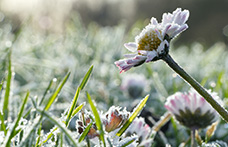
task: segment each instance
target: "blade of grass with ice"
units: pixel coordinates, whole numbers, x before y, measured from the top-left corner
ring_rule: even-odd
[[[3,84],[3,80],[0,84],[0,92],[1,92]]]
[[[41,106],[44,99],[46,95],[50,89],[54,81],[54,79],[52,79],[49,83],[49,84],[44,93],[40,101],[39,106]]]
[[[85,129],[79,139],[79,143],[80,142],[83,140],[84,140],[84,139],[88,133],[93,123],[92,121]]]
[[[120,147],[125,147],[129,145],[136,140],[136,138],[132,138],[131,140],[127,142],[123,145]]]
[[[149,95],[147,95],[137,106],[134,110],[132,114],[125,124],[123,126],[117,133],[116,135],[119,136],[121,136],[133,121],[141,111],[145,105],[149,97]]]
[[[70,73],[69,71],[68,73],[64,78],[62,82],[60,84],[57,89],[54,93],[50,98],[47,104],[46,105],[44,111],[45,109],[45,111],[49,109],[52,104],[57,97],[64,85],[69,77]]]
[[[70,71],[64,78],[60,84],[59,85],[57,89],[54,93],[49,99],[49,100],[44,109],[44,110],[48,110],[56,98],[60,92],[62,88],[66,82],[70,74]],[[37,126],[41,123],[43,116],[41,112],[41,116],[37,117],[36,121],[35,122],[31,127],[23,139],[19,146],[20,147],[24,146],[26,142],[29,138],[33,131],[36,130]]]
[[[68,112],[67,118],[66,121],[66,126],[68,126],[68,124],[72,116],[73,110],[75,109],[78,98],[80,92],[85,86],[91,74],[93,69],[93,65],[92,65],[87,72],[82,81],[80,85],[77,89],[73,100],[72,103],[72,104]]]
[[[0,116],[1,124],[1,129],[0,130],[3,131],[4,131],[4,135],[6,135],[7,132],[6,127],[4,121],[4,117],[2,113],[3,112],[0,112]]]
[[[77,107],[72,113],[72,117],[75,115],[84,107],[85,103],[83,103]]]
[[[93,113],[94,114],[96,126],[99,131],[100,135],[100,139],[101,139],[104,145],[105,146],[106,146],[104,136],[104,132],[102,126],[101,120],[98,112],[92,100],[91,99],[91,98],[88,92],[85,93],[87,93],[87,97]]]
[[[80,88],[82,91],[85,86],[91,74],[93,69],[93,65],[92,65],[87,72],[82,81],[79,87],[80,87]]]
[[[37,133],[38,136],[35,147],[39,147],[39,144],[41,135],[42,123],[41,123]]]
[[[74,98],[72,102],[72,104],[70,108],[66,119],[66,123],[65,123],[67,127],[68,125],[70,120],[74,109],[75,109],[77,101],[79,94],[81,88],[79,87],[78,87],[75,94]]]
[[[27,92],[26,96],[23,102],[19,112],[18,115],[17,119],[12,128],[13,129],[9,131],[11,132],[8,132],[7,135],[6,140],[5,138],[4,146],[9,147],[10,146],[10,142],[12,138],[15,134],[15,130],[18,125],[23,113],[25,105],[27,101],[29,96],[29,92]],[[9,133],[10,133],[9,136],[8,133]]]
[[[58,122],[60,121],[58,120],[52,116],[48,113],[37,108],[36,110],[51,121],[54,125],[58,126],[62,131],[67,136],[74,146],[75,147],[77,147],[77,145],[75,141],[72,137],[70,133],[65,126]]]
[[[8,73],[6,81],[6,86],[4,98],[3,111],[3,115],[5,120],[7,120],[8,116],[9,110],[8,106],[10,93],[11,83],[12,76],[11,63],[11,51],[10,49],[8,60]]]

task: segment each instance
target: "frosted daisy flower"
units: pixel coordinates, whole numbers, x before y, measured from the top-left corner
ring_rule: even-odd
[[[129,74],[124,77],[121,85],[121,89],[128,92],[130,96],[134,98],[138,98],[142,93],[146,86],[147,81],[146,80],[145,76],[142,74]]]
[[[120,127],[121,126],[128,120],[129,116],[130,113],[125,110],[127,109],[125,109],[121,111],[120,112],[121,107],[117,107],[113,106],[112,107],[111,106],[106,114],[105,114],[103,119],[102,120],[103,123],[105,127],[105,131],[110,132]]]
[[[142,31],[139,35],[135,37],[135,42],[130,42],[123,45],[130,51],[135,53],[133,54],[129,54],[125,55],[126,59],[123,59],[115,62],[116,66],[120,69],[120,72],[124,72],[130,69],[130,68],[138,66],[144,63],[144,62],[148,62],[155,61],[162,58],[162,56],[168,53],[169,49],[169,44],[171,40],[171,39],[175,37],[188,28],[188,26],[185,21],[187,21],[189,16],[189,11],[187,10],[183,10],[182,12],[181,8],[177,8],[173,13],[164,13],[162,18],[162,22],[158,23],[157,19],[153,17],[152,18],[150,22]]]
[[[165,104],[166,109],[168,109],[175,117],[180,123],[187,127],[191,129],[195,129],[204,128],[210,125],[217,120],[219,116],[218,114],[206,100],[194,90],[190,89],[189,93],[184,93],[178,92],[171,96],[167,98],[167,100]],[[221,104],[221,101],[215,92],[208,91],[217,102]]]
[[[150,147],[152,143],[151,137],[150,139],[149,137],[151,130],[150,126],[145,122],[144,118],[141,117],[137,118],[139,117],[135,118],[131,125],[129,127],[126,131],[127,136],[129,133],[130,135],[135,134],[137,135],[139,139],[138,140],[139,146]]]
[[[79,134],[82,134],[85,130],[86,126],[87,127],[92,121],[93,123],[87,135],[88,138],[91,139],[96,138],[94,137],[99,137],[99,132],[98,134],[97,128],[95,122],[94,123],[90,117],[91,116],[93,115],[87,111],[83,112],[85,113],[81,113],[79,114],[79,118],[76,122],[76,128]]]

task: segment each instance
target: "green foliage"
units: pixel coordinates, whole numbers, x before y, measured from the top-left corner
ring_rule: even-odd
[[[27,92],[26,96],[21,106],[20,110],[18,114],[18,116],[12,128],[8,133],[7,131],[7,137],[4,142],[4,145],[2,146],[10,147],[11,139],[18,133],[20,132],[16,130],[16,127],[18,127],[20,119],[21,119],[25,106],[25,105],[27,102],[29,96],[29,92]],[[9,136],[8,134],[9,132]]]
[[[63,87],[70,75],[70,71],[65,77],[62,82],[62,84],[61,82],[58,88],[49,99],[49,100],[44,109],[44,110],[48,110],[54,101],[57,97]]]
[[[77,144],[74,139],[73,139],[71,134],[70,131],[67,130],[67,129],[63,124],[59,123],[59,120],[56,120],[58,119],[52,116],[46,112],[39,109],[36,109],[38,112],[47,118],[54,124],[60,128],[63,133],[68,137],[74,146],[75,147],[77,147]]]
[[[80,142],[85,139],[86,136],[90,130],[91,127],[93,123],[92,121],[85,129],[81,135],[79,139],[79,143]]]
[[[54,142],[57,146],[61,146],[73,144],[81,145],[78,141],[85,145],[89,139],[87,135],[92,123],[85,127],[85,131],[80,136],[76,136],[75,124],[75,120],[79,119],[79,113],[90,107],[84,103],[88,99],[91,109],[94,115],[94,120],[103,144],[106,143],[112,145],[110,138],[105,138],[105,132],[99,112],[105,111],[113,105],[118,106],[125,107],[129,110],[135,106],[143,95],[150,94],[150,100],[147,96],[133,113],[125,125],[120,127],[118,135],[122,137],[125,131],[147,102],[146,109],[152,113],[154,118],[158,118],[164,114],[167,110],[163,106],[167,96],[179,91],[186,91],[190,87],[174,73],[162,62],[148,63],[142,66],[136,67],[130,70],[126,73],[119,74],[118,70],[113,63],[123,57],[123,53],[129,53],[124,48],[123,43],[126,42],[126,38],[134,39],[133,32],[127,33],[125,25],[121,24],[113,27],[101,27],[94,23],[89,24],[86,28],[78,17],[74,16],[71,21],[66,23],[66,29],[64,34],[44,33],[37,32],[29,25],[25,24],[20,29],[20,34],[16,34],[16,41],[11,40],[14,32],[7,32],[6,27],[1,27],[2,33],[0,37],[0,73],[0,78],[3,79],[0,85],[1,92],[0,119],[1,124],[0,129],[6,139],[4,141],[5,145],[18,146],[47,146]],[[181,66],[208,89],[216,91],[223,100],[226,108],[228,104],[228,73],[227,58],[228,56],[227,47],[224,43],[218,42],[210,48],[205,48],[201,43],[193,43],[189,46],[178,46],[180,47],[170,46],[170,53]],[[140,98],[134,99],[129,96],[129,91],[120,89],[123,80],[131,73],[142,74],[147,78],[147,86],[144,88]],[[187,141],[182,138],[189,138],[189,131],[178,125],[173,118],[168,127],[163,134],[168,142],[173,146],[177,146],[181,143]],[[225,122],[221,121],[210,140],[221,140],[228,142]],[[154,138],[154,144],[161,144],[159,131]],[[4,46],[5,42],[10,40],[13,47],[9,49]],[[23,96],[28,89],[31,95],[22,100]],[[19,124],[21,119],[25,119],[29,122],[24,125]],[[132,137],[125,145],[127,145],[135,141]],[[18,142],[12,141],[18,136]],[[91,99],[91,98],[96,100],[96,106]],[[85,95],[84,89],[89,92]],[[91,79],[91,72],[93,75]]]
[[[95,118],[95,122],[98,130],[99,130],[100,139],[102,140],[104,146],[106,146],[104,135],[104,133],[102,123],[98,112],[96,107],[93,102],[88,92],[87,91],[87,95],[88,101],[89,103]]]
[[[4,119],[7,119],[8,118],[9,108],[8,109],[10,94],[11,82],[12,76],[11,61],[11,50],[9,51],[8,60],[8,71],[7,76],[8,74],[6,81],[6,86],[4,99],[3,110]]]

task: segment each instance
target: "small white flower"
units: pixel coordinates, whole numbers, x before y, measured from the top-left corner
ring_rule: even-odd
[[[139,145],[139,146],[150,147],[152,143],[151,137],[150,139],[149,137],[151,130],[150,126],[144,121],[144,118],[140,117],[136,117],[132,123],[128,128],[126,131],[126,134],[136,134],[138,136],[139,140],[138,139]]]
[[[202,96],[198,94],[195,90],[191,89],[188,93],[182,93],[178,92],[173,95],[169,96],[165,104],[166,109],[168,109],[175,117],[180,123],[192,129],[204,128],[211,124],[217,120],[219,116],[217,112],[215,110]],[[208,91],[213,97],[217,102],[221,103],[221,101],[217,95],[217,93]]]
[[[154,18],[152,17],[150,24],[145,27],[139,35],[135,37],[135,42],[130,42],[123,45],[130,51],[135,53],[131,54],[125,55],[126,59],[123,59],[115,62],[116,66],[120,69],[120,72],[124,72],[128,70],[133,67],[138,66],[144,63],[145,62],[149,62],[154,61],[160,59],[163,54],[167,54],[169,50],[169,44],[170,40],[188,28],[188,24],[187,26],[186,22],[188,19],[189,15],[189,11],[187,10],[182,11],[179,7],[172,14],[170,13],[164,13],[163,15],[162,22],[160,23]]]

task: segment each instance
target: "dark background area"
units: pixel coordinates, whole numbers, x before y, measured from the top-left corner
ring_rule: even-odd
[[[87,24],[92,21],[96,22],[103,26],[111,25],[116,25],[122,20],[126,21],[130,28],[137,20],[144,20],[152,17],[156,17],[160,21],[164,12],[172,12],[178,7],[190,10],[190,17],[188,21],[189,28],[179,39],[178,43],[185,43],[189,44],[196,41],[209,46],[213,44],[218,41],[222,41],[228,43],[228,27],[226,27],[228,24],[228,0],[198,0],[200,1],[192,0],[150,0],[138,0],[133,2],[128,0],[129,3],[135,3],[133,4],[127,4],[115,3],[117,4],[104,3],[99,9],[93,10],[85,3],[75,9],[80,12],[84,23]]]
[[[183,45],[181,44],[189,45],[194,42],[199,42],[206,46],[210,46],[219,41],[225,42],[228,45],[228,0],[155,0],[104,0],[70,0],[66,1],[56,0],[49,0],[48,2],[44,0],[39,1],[35,0],[30,1],[26,0],[0,0],[0,11],[2,11],[5,16],[11,20],[16,28],[28,20],[34,25],[36,29],[40,30],[39,28],[49,32],[64,32],[65,24],[70,18],[74,17],[75,12],[78,13],[81,18],[84,25],[88,26],[92,21],[101,26],[114,26],[122,23],[126,24],[127,30],[130,30],[133,25],[138,21],[144,21],[149,19],[152,17],[156,17],[160,22],[163,13],[173,11],[178,7],[190,10],[190,17],[188,21],[189,29],[179,38],[178,42],[175,42],[176,45]],[[142,26],[138,29],[142,29]]]

